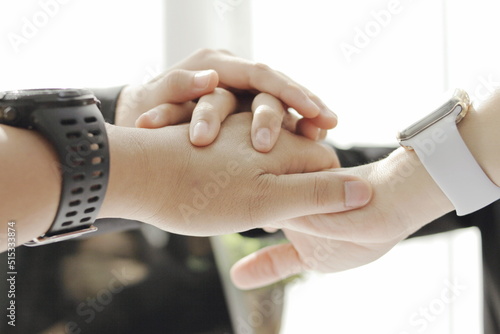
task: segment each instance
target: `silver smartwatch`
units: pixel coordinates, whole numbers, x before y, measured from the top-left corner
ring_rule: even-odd
[[[456,125],[466,116],[470,103],[469,97],[465,91],[457,89],[450,100],[445,103],[432,113],[397,134],[398,140],[402,146],[415,152],[428,172],[454,206],[458,215],[465,215],[478,210],[492,203],[500,198],[500,188],[491,181],[481,168],[462,139]]]

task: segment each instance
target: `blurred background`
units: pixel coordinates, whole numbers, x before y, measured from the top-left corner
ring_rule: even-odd
[[[146,82],[200,47],[228,49],[237,55],[267,64],[285,73],[314,92],[339,115],[339,126],[328,134],[328,140],[342,148],[354,146],[396,146],[395,133],[400,129],[428,113],[437,106],[434,101],[446,90],[457,87],[465,88],[475,101],[480,101],[500,80],[498,65],[500,49],[495,32],[500,30],[500,3],[493,0],[360,0],[356,1],[284,0],[255,1],[237,0],[142,1],[52,0],[4,0],[0,4],[0,90],[48,87],[103,87]],[[307,274],[287,285],[281,334],[300,333],[482,333],[481,242],[478,231],[472,228],[403,242],[379,261],[358,269],[331,275]],[[442,292],[457,282],[463,287],[451,304],[441,301]],[[223,278],[226,293],[230,288]]]

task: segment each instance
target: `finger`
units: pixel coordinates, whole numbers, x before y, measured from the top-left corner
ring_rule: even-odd
[[[160,75],[145,85],[144,89],[154,92],[149,94],[148,105],[148,110],[158,105],[166,103],[183,103],[195,99],[212,92],[218,84],[218,75],[214,70],[192,71],[177,69]]]
[[[336,126],[338,122],[338,118],[336,114],[332,111],[315,95],[311,93],[305,88],[303,88],[314,102],[320,107],[320,112],[317,117],[309,118],[314,125],[321,129],[331,129]]]
[[[319,139],[320,135],[320,130],[315,124],[311,122],[311,120],[306,118],[302,118],[297,122],[296,133],[312,140],[316,141]]]
[[[252,289],[268,285],[304,271],[306,268],[302,263],[300,256],[291,244],[283,244],[274,246],[267,247],[247,256],[236,263],[231,269],[230,275],[233,282],[239,289]]]
[[[294,114],[293,114],[287,111],[286,110],[285,115],[282,124],[282,128],[292,133],[296,133],[297,123],[301,119]]]
[[[192,101],[181,104],[174,104],[168,103],[162,104],[142,114],[136,121],[135,125],[139,128],[156,128],[188,122],[190,119],[196,104]]]
[[[279,136],[284,115],[285,115],[285,110],[281,101],[266,93],[262,93],[256,96],[252,104],[253,119],[252,123],[251,134],[253,147],[258,151],[265,153],[270,151],[274,146]]]
[[[316,126],[322,129],[332,129],[337,125],[338,121],[338,117],[321,99],[306,88],[300,85],[301,88],[308,96],[319,108],[321,112],[317,116],[312,118],[308,116]],[[282,76],[290,80],[292,80],[284,74],[280,72]],[[305,117],[307,116],[301,114]]]
[[[194,60],[178,65],[191,70],[199,70],[205,68],[212,68],[216,70],[219,76],[219,82],[224,85],[232,89],[249,90],[256,90],[262,92],[268,93],[278,98],[286,104],[295,109],[304,117],[313,118],[320,115],[321,109],[303,88],[292,80],[266,65],[249,61],[229,54],[212,50],[201,50],[190,57]]]
[[[319,133],[319,140],[323,140],[327,137],[328,131],[329,130],[321,129]]]
[[[201,97],[193,112],[190,127],[190,140],[193,145],[200,146],[205,146],[210,144],[214,141],[218,134],[220,129],[220,125],[229,114],[235,111],[237,101],[234,95],[230,92],[221,88],[216,88],[213,93]]]
[[[275,146],[276,149],[269,153],[278,155],[275,159],[280,162],[281,168],[275,175],[286,174],[315,172],[327,169],[339,167],[339,160],[334,150],[331,146],[320,143],[315,143],[310,140],[286,131],[281,131],[280,136]]]
[[[368,182],[358,177],[326,171],[313,173],[282,175],[278,176],[270,175],[261,175],[260,183],[263,188],[263,200],[258,203],[262,217],[255,217],[255,221],[264,221],[265,225],[280,228],[279,222],[293,218],[310,215],[349,211],[353,209],[362,207],[370,201],[372,194],[372,189]],[[307,233],[307,225],[303,231]]]

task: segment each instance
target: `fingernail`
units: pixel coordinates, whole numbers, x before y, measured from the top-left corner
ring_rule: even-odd
[[[348,181],[344,183],[345,199],[345,206],[349,208],[355,208],[363,206],[369,201],[371,194],[370,188],[365,182],[359,181]]]
[[[335,119],[336,121],[338,118],[338,117],[334,112],[329,109],[325,107],[321,109],[321,113],[326,117]]]
[[[194,87],[200,90],[206,89],[208,86],[210,81],[210,77],[213,71],[214,70],[207,70],[196,73],[194,76]]]
[[[209,130],[208,124],[206,121],[202,120],[201,120],[197,122],[193,128],[193,132],[192,137],[194,139],[202,138],[206,138],[208,136]]]
[[[148,118],[151,122],[155,122],[158,118],[158,114],[157,110],[153,109],[151,110],[150,110],[144,114],[143,115],[143,116]]]
[[[314,109],[318,115],[321,111],[321,110],[317,104],[313,101],[311,99],[307,99],[306,102],[308,109]]]
[[[269,148],[271,145],[271,134],[270,129],[266,128],[259,128],[256,132],[255,140],[257,145],[262,148]]]

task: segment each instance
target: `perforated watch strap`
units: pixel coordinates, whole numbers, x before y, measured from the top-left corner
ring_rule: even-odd
[[[55,234],[85,229],[92,225],[102,204],[106,190],[109,177],[109,146],[103,116],[95,103],[90,105],[40,109],[33,112],[33,123],[37,130],[45,136],[53,145],[59,157],[59,163],[53,167],[60,170],[62,178],[62,187],[60,201],[55,220],[45,236],[49,237]]]
[[[462,138],[457,128],[455,121],[461,107],[457,106],[451,115],[431,126],[415,137],[404,141],[404,145],[412,147],[431,176],[455,207],[458,216],[471,213],[484,207],[500,198],[500,188],[493,183],[484,172],[471,153]]]

